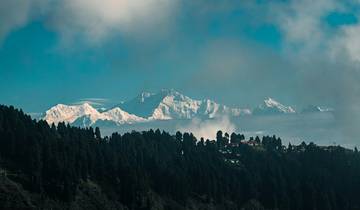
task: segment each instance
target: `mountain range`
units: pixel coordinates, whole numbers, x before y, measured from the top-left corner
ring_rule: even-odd
[[[42,118],[48,122],[49,124],[63,122],[78,126],[85,127],[100,123],[104,124],[118,125],[140,123],[163,120],[177,120],[198,118],[205,119],[210,119],[225,116],[236,117],[240,117],[244,115],[262,115],[285,114],[293,114],[297,113],[293,107],[284,105],[272,98],[266,98],[263,103],[253,109],[246,109],[231,107],[224,105],[208,99],[199,100],[188,97],[172,89],[164,89],[156,93],[143,92],[131,100],[120,103],[108,109],[97,109],[88,103],[73,105],[58,104],[52,107],[44,113]],[[331,111],[317,106],[308,106],[301,113]]]

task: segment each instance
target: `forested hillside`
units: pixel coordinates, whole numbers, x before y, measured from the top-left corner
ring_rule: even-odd
[[[108,137],[102,137],[98,128],[83,129],[59,123],[57,127],[48,125],[45,121],[35,121],[21,111],[12,107],[0,106],[0,208],[5,209],[180,209],[273,209],[305,210],[318,209],[360,209],[360,155],[357,150],[351,150],[336,146],[321,147],[312,143],[306,144],[283,146],[279,137],[248,137],[238,134],[224,134],[218,131],[216,141],[202,139],[198,141],[192,134],[179,132],[174,135],[157,130],[127,133],[122,135],[115,133]]]

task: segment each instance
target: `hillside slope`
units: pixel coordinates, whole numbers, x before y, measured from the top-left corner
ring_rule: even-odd
[[[360,207],[358,196],[360,192],[360,155],[358,151],[335,146],[320,147],[312,143],[306,144],[283,146],[280,138],[275,136],[253,137],[247,138],[240,134],[224,134],[218,131],[216,141],[202,139],[198,141],[191,133],[177,133],[173,135],[159,130],[127,133],[122,135],[115,133],[109,137],[102,138],[99,129],[86,128],[82,129],[59,123],[57,127],[48,125],[45,121],[35,121],[12,107],[0,106],[0,169],[7,171],[6,176],[0,184],[0,203],[12,209],[30,208],[41,209],[199,209],[276,209],[282,210],[335,209],[354,210]]]

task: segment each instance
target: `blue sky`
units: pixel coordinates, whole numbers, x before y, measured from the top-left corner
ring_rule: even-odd
[[[226,104],[250,107],[259,103],[267,96],[271,96],[285,103],[297,106],[315,104],[332,106],[341,110],[358,110],[354,104],[360,105],[355,98],[359,93],[360,88],[358,84],[360,55],[360,25],[358,25],[359,5],[356,1],[344,1],[320,0],[315,2],[307,0],[268,1],[233,1],[197,0],[193,1],[169,0],[118,0],[62,0],[30,0],[25,2],[20,0],[6,0],[0,2],[0,103],[16,105],[29,112],[41,112],[58,103],[72,103],[87,98],[104,98],[114,103],[131,98],[143,90],[156,91],[162,88],[174,88],[194,98],[210,98]],[[347,121],[348,111],[340,114],[342,120]]]

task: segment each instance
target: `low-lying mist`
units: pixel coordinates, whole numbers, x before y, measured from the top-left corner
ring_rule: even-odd
[[[220,118],[203,120],[198,118],[192,119],[188,124],[184,125],[178,125],[175,129],[181,132],[188,132],[193,133],[196,138],[199,139],[202,137],[205,139],[215,139],[217,130],[220,130],[229,134],[236,131],[236,126],[235,124],[231,122],[229,117],[222,117]]]

